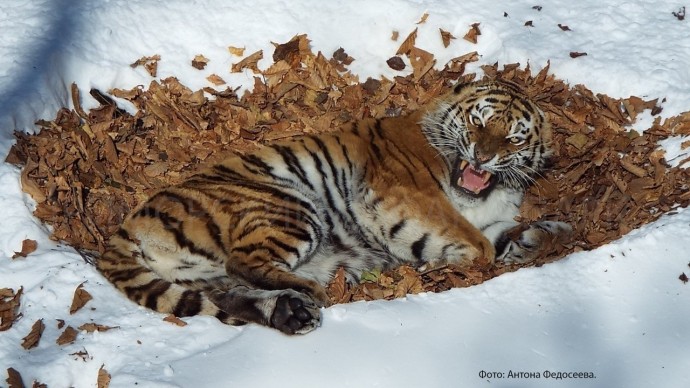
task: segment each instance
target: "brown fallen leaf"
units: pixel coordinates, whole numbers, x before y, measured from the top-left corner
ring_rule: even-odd
[[[570,52],[569,56],[572,58],[576,58],[581,56],[585,56],[588,54],[585,52]]]
[[[75,356],[75,360],[78,358],[80,358],[85,362],[92,358],[86,350],[87,349],[83,349],[83,350],[78,351],[70,354],[68,355]]]
[[[207,80],[216,86],[219,86],[224,85],[227,83],[221,77],[216,74],[212,74],[205,78],[207,79]]]
[[[342,47],[339,47],[333,54],[333,58],[339,62],[345,65],[350,65],[354,60],[355,59],[348,55]]]
[[[391,39],[393,41],[397,41],[399,37],[399,31],[395,30],[393,32],[392,30]]]
[[[248,56],[239,62],[231,66],[231,72],[235,73],[243,71],[245,69],[249,69],[256,73],[260,73],[260,70],[258,68],[258,61],[263,59],[263,51],[259,50]]]
[[[399,56],[390,57],[387,61],[388,66],[393,69],[396,70],[400,71],[404,69],[405,69],[406,66],[403,60]]]
[[[83,330],[89,333],[96,332],[94,331],[102,332],[107,331],[113,329],[119,328],[119,326],[117,326],[113,327],[94,323],[85,323],[78,327],[79,330]]]
[[[417,34],[418,29],[416,27],[407,37],[403,42],[396,52],[396,55],[401,55],[408,54],[415,45]]]
[[[152,77],[157,77],[157,69],[158,61],[160,61],[161,57],[160,55],[155,55],[151,56],[145,56],[139,59],[130,65],[133,69],[139,66],[143,66]]]
[[[209,61],[209,59],[200,54],[195,56],[191,63],[193,67],[199,70],[203,70],[205,68]]]
[[[533,22],[534,21],[530,20],[526,22],[525,21],[524,26],[529,27],[534,27]]]
[[[37,381],[33,381],[32,386],[32,388],[48,388],[47,384],[43,384],[43,383]]]
[[[70,314],[73,314],[83,307],[87,303],[93,298],[90,293],[83,288],[84,284],[85,283],[81,283],[75,290],[73,297],[72,303],[70,309]]]
[[[348,288],[345,274],[345,270],[343,267],[339,267],[331,281],[328,286],[327,291],[331,299],[331,303],[335,304],[339,303],[343,303],[347,302],[348,296]]]
[[[28,335],[24,337],[21,345],[24,349],[28,350],[38,346],[43,332],[45,328],[41,318],[32,325],[32,329]]]
[[[421,16],[420,20],[415,23],[416,25],[422,24],[426,22],[429,16],[430,15],[426,12]]]
[[[182,327],[183,327],[189,324],[178,317],[172,314],[170,314],[163,318],[163,321],[165,321],[176,325]]]
[[[22,315],[18,313],[21,295],[23,291],[23,287],[20,287],[16,293],[11,288],[4,288],[0,289],[0,331],[5,331],[12,327],[13,323]]]
[[[104,368],[104,364],[99,368],[98,372],[97,381],[97,388],[108,388],[111,380],[111,376],[108,371]]]
[[[688,280],[689,280],[687,275],[683,272],[679,277],[679,281],[680,279],[684,284],[688,282]]]
[[[566,25],[558,24],[558,27],[563,31],[571,31],[571,29]]]
[[[37,250],[37,242],[34,240],[29,239],[25,239],[24,241],[23,239],[21,251],[17,252],[15,252],[11,259],[15,259],[19,257],[25,257]]]
[[[230,53],[232,55],[240,57],[244,56],[244,53],[246,48],[244,47],[239,48],[239,47],[230,46],[229,45],[228,50]]]
[[[480,23],[473,23],[467,33],[464,35],[463,39],[472,43],[475,44],[478,42],[478,36],[482,34],[479,28]]]
[[[446,47],[446,48],[450,45],[450,41],[456,39],[456,37],[451,34],[451,33],[440,28],[439,29],[444,47]]]
[[[8,388],[23,388],[25,387],[23,383],[21,374],[16,370],[15,369],[11,367],[7,369],[8,377],[6,381],[8,384]]]
[[[67,326],[65,329],[57,339],[56,341],[57,345],[61,345],[70,344],[74,342],[75,341],[78,334],[78,331],[71,326]]]

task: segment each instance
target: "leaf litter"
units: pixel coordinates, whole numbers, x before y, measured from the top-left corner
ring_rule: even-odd
[[[480,60],[476,52],[464,54],[439,67],[433,54],[415,46],[417,28],[413,29],[387,64],[401,71],[406,56],[413,70],[409,75],[361,81],[346,68],[353,60],[342,47],[329,57],[321,52],[313,53],[306,35],[297,35],[287,43],[274,44],[273,63],[263,71],[257,67],[264,54],[259,50],[232,65],[232,72],[251,70],[254,74],[254,89],[238,95],[234,89],[217,90],[209,87],[193,91],[172,77],[152,81],[147,87],[90,92],[102,105],[85,113],[75,97],[75,109],[61,109],[52,121],[38,120],[39,135],[16,133],[17,140],[6,161],[23,166],[22,186],[38,203],[35,215],[54,228],[52,238],[65,241],[80,250],[102,252],[108,236],[114,233],[128,212],[159,188],[180,182],[200,165],[221,159],[227,149],[248,153],[264,143],[305,133],[329,132],[354,119],[403,115],[415,110],[451,89],[455,83],[476,80],[478,75],[465,73],[466,64]],[[545,111],[554,126],[554,156],[552,168],[537,179],[524,198],[518,221],[524,224],[539,220],[560,220],[574,226],[574,238],[567,244],[553,243],[548,253],[527,266],[539,266],[575,251],[595,249],[675,209],[690,205],[690,170],[669,167],[656,143],[669,136],[690,134],[690,111],[664,120],[658,117],[649,129],[640,134],[628,128],[644,110],[656,115],[661,111],[658,101],[631,96],[620,100],[592,92],[583,85],[570,85],[550,74],[548,64],[536,74],[518,63],[483,65],[484,78],[502,80],[517,85]],[[423,270],[405,266],[384,272],[366,274],[359,284],[348,284],[343,270],[338,271],[328,289],[332,302],[345,303],[360,300],[391,299],[418,292],[436,292],[478,284],[506,272],[518,270],[519,265],[477,263],[472,267],[447,266]],[[129,101],[138,109],[134,115],[119,109],[113,97]],[[161,59],[156,54],[133,63],[150,68]],[[466,39],[474,40],[480,35],[479,24],[472,25]],[[242,56],[245,49],[229,48],[231,55]]]

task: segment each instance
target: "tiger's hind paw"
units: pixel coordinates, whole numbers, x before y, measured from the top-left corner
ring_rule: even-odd
[[[276,301],[276,305],[270,320],[271,326],[287,334],[304,334],[310,332],[320,325],[321,321],[321,317],[319,309],[312,299],[306,295],[292,290],[286,290],[286,292],[279,296]]]
[[[516,239],[511,239],[506,246],[503,252],[496,260],[507,264],[522,264],[530,262],[543,255],[555,244],[563,243],[569,240],[572,235],[572,227],[566,223],[555,221],[540,221],[529,225]]]

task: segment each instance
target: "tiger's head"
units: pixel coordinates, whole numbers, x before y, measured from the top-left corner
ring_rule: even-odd
[[[446,162],[451,173],[452,187],[470,197],[485,197],[496,187],[501,186],[523,191],[535,178],[544,167],[551,152],[549,147],[552,139],[551,128],[542,110],[514,85],[496,81],[482,81],[457,85],[454,90],[441,99],[425,116],[420,124],[429,142]]]

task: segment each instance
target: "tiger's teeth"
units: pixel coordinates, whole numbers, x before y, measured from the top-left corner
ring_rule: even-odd
[[[480,195],[479,194],[481,191],[482,190],[478,188],[474,190],[474,194],[476,195]]]
[[[463,170],[467,166],[468,162],[466,160],[462,160],[460,164],[460,169]]]
[[[492,177],[492,173],[488,172],[486,172],[483,177],[483,183],[487,183],[491,178]]]

